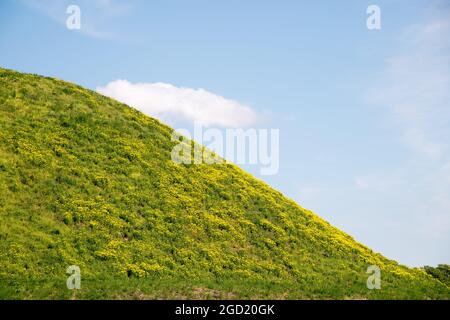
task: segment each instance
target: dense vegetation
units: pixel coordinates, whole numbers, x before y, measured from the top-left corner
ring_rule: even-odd
[[[55,79],[0,69],[0,298],[317,298],[450,298],[450,288],[421,269],[410,269],[387,259],[355,241],[349,236],[232,164],[178,165],[171,161],[171,151],[175,143],[171,139],[172,129],[130,107],[79,86]],[[67,290],[66,285],[66,267],[78,264],[82,274],[82,290]],[[366,269],[370,264],[381,267],[382,285],[381,290],[368,290]]]
[[[448,286],[450,287],[450,265],[444,264],[440,264],[436,267],[426,266],[424,267],[425,271]]]

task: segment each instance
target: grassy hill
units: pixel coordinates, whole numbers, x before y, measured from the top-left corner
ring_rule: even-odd
[[[123,104],[76,85],[55,79],[0,69],[0,298],[138,298],[321,298],[377,299],[382,298],[450,298],[450,288],[422,270],[406,268],[358,243],[349,236],[232,164],[178,165],[171,161],[171,151],[175,143],[171,139],[172,128]],[[77,264],[81,269],[81,290],[70,291],[66,287],[66,267]],[[378,265],[381,269],[382,289],[367,290],[368,265]]]

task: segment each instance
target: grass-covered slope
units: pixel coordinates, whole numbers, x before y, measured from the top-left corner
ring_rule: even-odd
[[[233,165],[178,165],[171,161],[172,129],[130,107],[78,86],[55,79],[0,69],[0,298],[315,298],[449,298],[449,288],[423,271],[404,267],[373,252],[318,217]],[[81,269],[81,290],[71,291],[66,288],[66,267],[77,264]],[[366,269],[370,264],[381,267],[382,286],[381,290],[368,290]]]

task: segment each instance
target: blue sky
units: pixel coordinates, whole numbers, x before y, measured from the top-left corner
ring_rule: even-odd
[[[0,65],[7,68],[61,78],[95,90],[121,78],[132,84],[169,83],[176,95],[180,87],[203,90],[226,99],[222,107],[228,108],[231,100],[242,112],[246,108],[263,120],[253,126],[280,129],[280,170],[277,175],[260,177],[285,194],[353,236],[357,240],[390,258],[411,266],[450,263],[450,7],[449,1],[418,1],[414,0],[368,1],[119,1],[106,0],[72,1],[2,1],[0,5]],[[373,3],[381,8],[381,30],[368,30],[366,8]],[[81,8],[81,30],[68,30],[66,9],[72,3]],[[176,128],[191,121],[175,116],[182,111],[179,107],[170,114],[157,116]],[[208,96],[203,115],[214,118],[215,96]],[[251,165],[243,167],[258,177],[259,170]],[[245,120],[241,113],[234,121]]]

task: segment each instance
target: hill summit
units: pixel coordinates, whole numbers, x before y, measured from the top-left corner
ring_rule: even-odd
[[[370,299],[385,298],[450,298],[449,287],[429,275],[423,269],[410,269],[384,257],[357,242],[348,235],[232,164],[176,164],[171,159],[173,129],[121,103],[79,86],[56,79],[0,69],[0,298],[118,298],[268,298]],[[69,290],[66,285],[68,266],[79,266],[81,273],[81,290]],[[370,290],[367,286],[367,268],[372,265],[380,268],[381,288]]]

